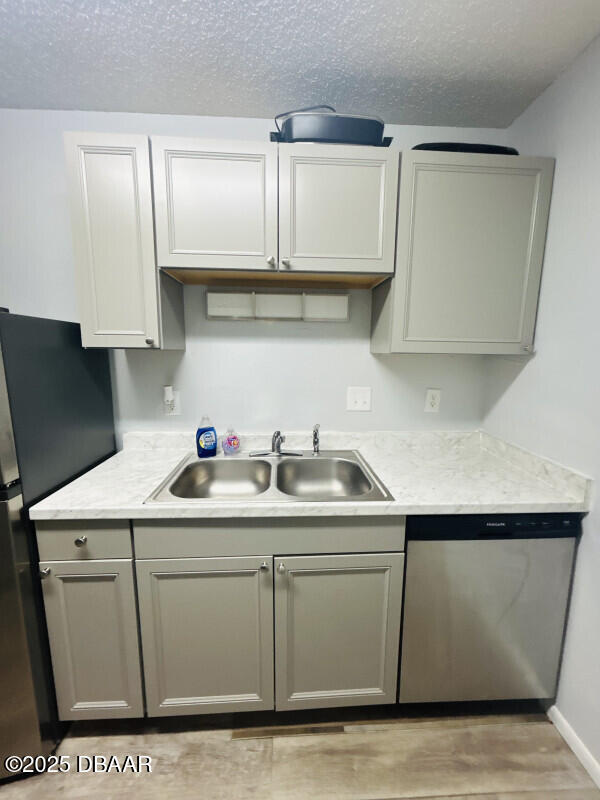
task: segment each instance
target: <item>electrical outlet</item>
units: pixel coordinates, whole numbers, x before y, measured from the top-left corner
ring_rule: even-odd
[[[371,398],[372,392],[371,387],[366,387],[348,386],[347,390],[346,411],[371,411]]]
[[[432,388],[426,390],[425,404],[424,411],[426,412],[435,413],[439,412],[440,408],[441,400],[441,389],[436,389]]]

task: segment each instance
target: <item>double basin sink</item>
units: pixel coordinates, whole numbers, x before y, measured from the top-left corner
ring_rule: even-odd
[[[271,455],[254,458],[240,456],[199,459],[193,454],[185,458],[145,502],[151,503],[197,502],[217,500],[273,502],[316,501],[320,502],[349,500],[358,501],[391,500],[392,496],[366,463],[356,451],[324,451],[317,455],[305,450],[300,456]]]

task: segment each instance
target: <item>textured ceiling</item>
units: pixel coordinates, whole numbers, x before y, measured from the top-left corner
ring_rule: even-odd
[[[0,107],[44,108],[264,117],[299,106],[328,102],[341,111],[378,114],[387,122],[415,124],[506,126],[550,83],[600,31],[600,0],[297,0],[0,0]]]

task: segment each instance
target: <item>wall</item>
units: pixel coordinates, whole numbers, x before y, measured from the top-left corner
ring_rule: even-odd
[[[116,385],[115,406],[121,430],[192,428],[206,411],[220,429],[232,424],[244,431],[294,430],[309,429],[318,421],[324,429],[356,430],[436,427],[471,428],[478,425],[481,415],[482,357],[456,356],[372,356],[369,351],[370,292],[354,291],[350,297],[350,323],[254,322],[207,321],[205,313],[205,288],[189,286],[185,289],[186,353],[128,351],[115,359]],[[345,412],[347,385],[367,385],[372,387],[372,413]],[[161,417],[162,383],[171,383],[182,392],[182,417]],[[423,413],[426,387],[443,386],[442,411],[438,414]]]
[[[406,428],[472,428],[480,423],[483,383],[483,358],[476,356],[398,356],[372,357],[368,352],[370,292],[353,292],[350,324],[319,324],[208,322],[204,319],[202,288],[185,287],[188,346],[185,354],[118,351],[113,358],[116,415],[120,429],[191,427],[205,409],[219,426],[234,424],[245,430],[308,427],[318,420],[324,427],[357,429]],[[0,305],[9,306],[13,312],[77,320],[62,140],[63,130],[87,130],[227,138],[265,139],[274,125],[271,120],[59,111],[0,110],[0,144],[4,159],[0,189]],[[407,149],[417,142],[448,139],[471,141],[505,142],[505,131],[497,130],[386,126],[386,134],[394,136],[396,146]],[[345,412],[345,386],[355,384],[373,386],[373,412],[349,414]],[[173,381],[182,392],[182,417],[166,418],[161,415],[161,385]],[[439,414],[423,414],[424,390],[430,386],[443,388],[442,409]]]
[[[600,40],[596,40],[561,78],[540,96],[508,130],[508,137],[524,154],[549,155],[557,159],[536,337],[536,355],[524,366],[512,359],[488,359],[485,430],[581,470],[600,481],[600,328],[598,324],[600,231],[600,105],[597,98],[600,81]],[[585,530],[579,551],[563,666],[557,702],[558,709],[595,758],[600,761],[600,553],[600,516],[597,507],[585,521]]]

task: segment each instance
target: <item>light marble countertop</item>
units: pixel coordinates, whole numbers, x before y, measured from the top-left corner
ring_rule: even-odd
[[[365,433],[321,432],[321,450],[357,449],[393,496],[393,500],[369,502],[344,501],[328,502],[226,501],[204,500],[192,503],[181,500],[166,504],[145,504],[148,497],[177,465],[194,447],[194,433],[125,433],[123,450],[34,506],[29,512],[33,520],[74,519],[208,518],[245,517],[354,516],[429,514],[580,512],[589,510],[592,481],[585,476],[481,432],[388,432]],[[270,448],[270,434],[242,436],[244,451]],[[311,449],[310,435],[305,434],[287,434],[285,449]]]

